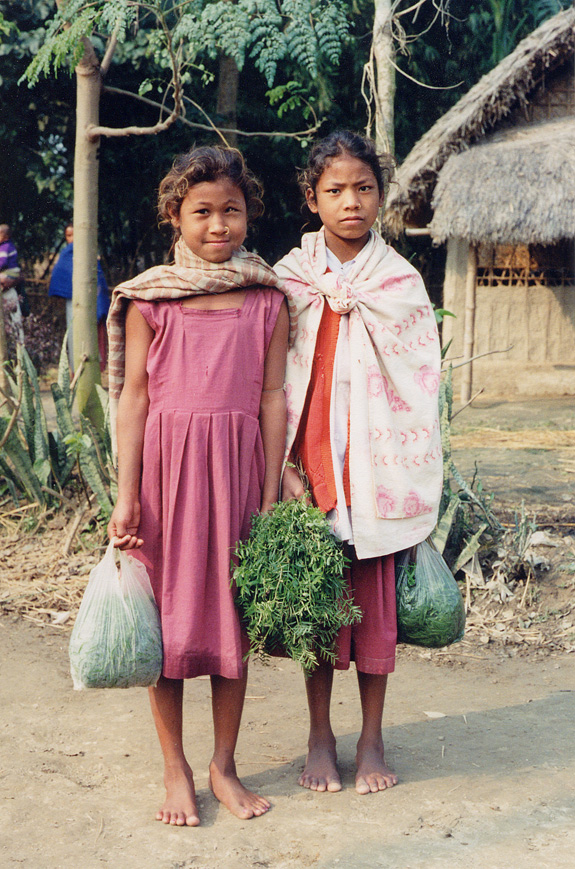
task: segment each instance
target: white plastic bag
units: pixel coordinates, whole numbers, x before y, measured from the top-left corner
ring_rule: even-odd
[[[140,561],[119,550],[120,568],[116,567],[114,546],[111,541],[103,558],[91,572],[71,636],[69,647],[71,673],[75,689],[147,686],[155,685],[161,673],[162,663],[162,645],[160,620],[146,568]]]

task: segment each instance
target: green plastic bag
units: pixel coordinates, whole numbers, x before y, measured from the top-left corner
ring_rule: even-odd
[[[75,689],[151,686],[156,684],[162,670],[162,644],[160,620],[146,568],[139,560],[119,550],[120,568],[116,567],[114,546],[111,541],[103,558],[91,572],[70,639],[69,650],[71,673]]]
[[[463,639],[465,624],[465,607],[458,585],[442,556],[429,539],[396,557],[396,590],[398,642],[430,648],[444,647]]]

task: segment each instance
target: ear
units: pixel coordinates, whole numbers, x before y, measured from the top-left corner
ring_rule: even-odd
[[[306,202],[308,207],[312,213],[318,213],[318,208],[316,199],[315,194],[312,188],[306,188]]]
[[[170,221],[173,227],[175,228],[179,228],[180,223],[179,214],[174,212],[170,210]]]
[[[386,195],[385,190],[382,190],[380,194],[379,201],[379,206],[382,207],[385,205]]]

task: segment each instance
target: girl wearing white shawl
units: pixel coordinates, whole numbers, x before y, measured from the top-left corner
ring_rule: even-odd
[[[298,329],[285,372],[288,413],[287,458],[301,461],[315,502],[327,515],[334,532],[346,545],[351,562],[349,582],[364,617],[358,627],[343,629],[338,639],[338,669],[347,669],[355,659],[364,720],[357,748],[356,790],[362,794],[384,790],[398,781],[385,762],[381,730],[387,675],[394,670],[396,633],[394,553],[426,539],[436,523],[442,482],[442,468],[437,396],[440,372],[440,349],[434,313],[419,273],[371,228],[384,201],[384,191],[391,169],[391,159],[378,156],[371,141],[346,131],[334,133],[314,146],[301,180],[308,207],[324,224],[319,232],[303,235],[301,247],[293,250],[275,266],[298,311]],[[341,790],[334,736],[329,715],[333,668],[324,661],[306,683],[310,713],[309,754],[299,784],[317,791]],[[283,498],[302,496],[303,488],[297,472],[289,463],[284,473]]]

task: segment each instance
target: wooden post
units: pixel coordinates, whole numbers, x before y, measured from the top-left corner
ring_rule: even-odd
[[[471,360],[474,354],[474,332],[476,300],[477,255],[475,246],[470,243],[468,254],[466,278],[464,327],[463,348],[463,361],[468,363],[463,365],[460,397],[461,403],[466,403],[471,399],[472,385],[472,364]]]

